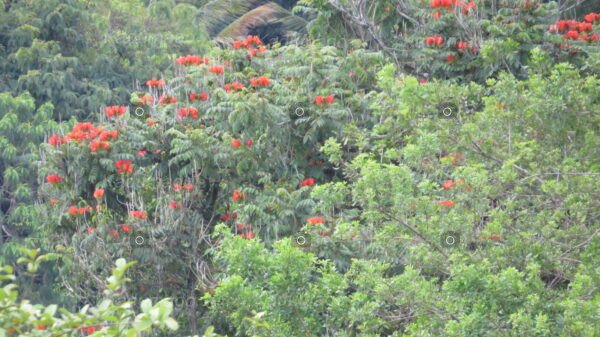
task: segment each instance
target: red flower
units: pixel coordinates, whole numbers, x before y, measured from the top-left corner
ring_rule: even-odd
[[[51,206],[53,206],[57,204],[58,203],[58,199],[54,198],[52,198],[49,203],[50,203]]]
[[[314,99],[314,103],[317,105],[322,105],[326,103],[328,104],[332,104],[333,103],[335,99],[334,95],[330,95],[326,96],[316,96]]]
[[[198,55],[188,55],[186,56],[182,56],[176,59],[176,64],[185,66],[196,65],[204,64],[208,64],[208,58],[204,58]]]
[[[187,107],[189,108],[180,108],[178,111],[178,117],[181,119],[188,117],[188,116],[194,119],[197,119],[199,116],[198,110],[196,108],[192,107]]]
[[[84,207],[78,208],[78,213],[79,215],[83,215],[87,213],[92,211],[92,208],[88,206],[86,206]]]
[[[86,227],[86,229],[85,229],[88,234],[93,234],[95,231],[96,230],[92,227]]]
[[[208,68],[208,70],[211,74],[212,73],[220,75],[224,74],[224,67],[221,65],[216,65]]]
[[[232,196],[232,200],[235,202],[237,202],[246,198],[247,196],[247,194],[239,191],[240,190],[235,189],[233,192]]]
[[[58,135],[57,134],[53,134],[49,137],[48,141],[48,145],[49,144],[53,146],[58,146],[62,144],[63,143],[63,139]]]
[[[451,64],[452,63],[456,60],[457,56],[456,54],[448,54],[446,57],[446,59],[447,63]]]
[[[97,188],[94,192],[93,194],[94,198],[99,199],[100,199],[104,196],[105,192],[105,190],[101,188]]]
[[[437,203],[440,205],[444,207],[450,208],[454,206],[456,204],[451,200],[444,200],[436,202]]]
[[[191,101],[197,100],[206,101],[208,98],[208,94],[204,92],[199,94],[194,93],[190,93],[189,97]]]
[[[313,225],[321,224],[325,222],[325,219],[321,217],[310,217],[312,218],[308,218],[307,221],[308,224]]]
[[[46,330],[47,328],[45,324],[40,324],[36,325],[36,330]]]
[[[440,11],[436,11],[436,12],[431,13],[432,18],[436,20],[437,20],[441,17],[441,13]]]
[[[170,202],[169,205],[169,207],[173,209],[177,209],[179,208],[179,204],[178,203],[173,201],[174,202]]]
[[[232,147],[237,148],[239,148],[241,145],[241,141],[238,139],[232,139],[231,143]]]
[[[118,139],[118,131],[116,130],[112,130],[114,131],[101,131],[99,136],[99,140],[101,141],[105,141],[113,139],[114,140]]]
[[[159,103],[163,105],[172,104],[173,104],[177,103],[177,99],[175,97],[171,96],[164,96],[164,95],[159,98]]]
[[[255,234],[251,231],[248,231],[244,236],[244,238],[250,240],[255,238]]]
[[[174,183],[173,185],[173,189],[176,191],[180,191],[181,189],[181,185],[177,183]]]
[[[147,125],[151,127],[153,127],[155,125],[155,121],[151,118],[150,117],[147,121]]]
[[[191,192],[193,189],[193,185],[190,183],[186,183],[183,185],[183,189],[189,192]]]
[[[250,139],[246,141],[245,144],[247,147],[251,147],[253,144],[253,143],[252,139]]]
[[[232,88],[239,91],[240,90],[244,89],[246,87],[241,83],[236,81],[231,83]]]
[[[468,48],[469,47],[469,43],[465,41],[458,41],[456,44],[457,49],[462,50],[464,50]]]
[[[116,116],[121,116],[127,111],[127,107],[123,106],[107,106],[105,109],[105,111],[108,117],[110,118]]]
[[[232,44],[234,49],[239,49],[243,47],[244,45],[244,41],[233,41],[233,43]]]
[[[131,226],[126,224],[123,224],[120,226],[121,230],[122,230],[127,233],[131,233],[132,231],[132,230]]]
[[[596,13],[590,13],[584,16],[584,20],[589,23],[592,23],[597,20],[600,21],[600,14]]]
[[[260,53],[264,53],[267,49],[263,46],[262,46],[258,48],[248,48],[247,51],[249,55],[251,58],[256,56],[256,55]]]
[[[449,190],[453,188],[456,184],[453,180],[447,180],[440,186],[445,190]]]
[[[57,175],[50,175],[46,177],[46,181],[51,184],[57,184],[61,183],[63,179],[61,176]]]
[[[79,213],[79,208],[76,206],[70,206],[67,211],[68,211],[68,213],[72,216],[77,216]]]
[[[442,45],[444,43],[444,39],[440,36],[434,35],[436,36],[431,36],[424,39],[425,44],[429,46],[435,45],[438,46]]]
[[[142,149],[140,150],[138,150],[137,153],[138,156],[141,157],[145,156],[147,153],[147,151]]]
[[[94,125],[88,122],[79,122],[74,126],[72,130],[63,140],[64,141],[75,140],[79,142],[86,140],[90,140],[94,139],[99,136],[102,131],[101,127],[96,128]]]
[[[131,161],[129,160],[120,160],[114,163],[118,173],[133,173],[133,165]]]
[[[250,79],[250,85],[254,87],[263,86],[265,87],[270,85],[270,80],[266,76],[263,76],[259,77],[255,77]]]
[[[564,39],[567,39],[578,40],[579,34],[579,32],[575,30],[570,30],[564,35],[563,36]]]
[[[146,84],[149,87],[155,87],[160,88],[164,86],[165,85],[165,81],[161,79],[162,80],[157,80],[156,78],[152,78],[152,79],[147,81]]]
[[[154,98],[153,96],[149,94],[146,94],[140,98],[141,102],[145,105],[149,105],[154,103]]]
[[[299,186],[302,187],[310,187],[314,186],[315,182],[315,179],[313,178],[307,178],[300,182]]]
[[[143,220],[147,219],[147,213],[143,211],[130,211],[129,213],[132,217]]]
[[[105,141],[95,140],[93,140],[90,144],[89,149],[93,152],[97,151],[98,149],[102,149],[106,150],[110,149],[110,143]]]
[[[462,6],[462,10],[463,14],[467,15],[471,9],[475,9],[476,7],[476,3],[474,1],[470,1],[470,2]]]
[[[116,239],[117,238],[120,236],[118,230],[114,229],[110,229],[112,230],[109,230],[109,234],[114,238]]]
[[[592,31],[593,27],[592,23],[580,22],[577,28],[577,30],[581,32],[586,31]]]

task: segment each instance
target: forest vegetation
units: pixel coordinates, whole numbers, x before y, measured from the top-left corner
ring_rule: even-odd
[[[368,337],[475,336],[600,337],[600,3],[595,0],[298,0],[4,0],[0,9],[0,336],[111,336]]]

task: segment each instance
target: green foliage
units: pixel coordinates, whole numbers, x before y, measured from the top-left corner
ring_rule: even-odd
[[[1,29],[2,76],[30,87],[32,94],[0,94],[1,189],[0,253],[5,294],[0,296],[0,328],[5,335],[86,334],[78,328],[94,326],[94,335],[129,335],[174,334],[250,336],[596,336],[600,294],[598,209],[600,205],[599,77],[595,74],[594,45],[573,44],[582,52],[567,56],[560,36],[547,32],[561,10],[553,3],[499,1],[496,8],[481,2],[474,13],[453,9],[432,20],[430,2],[338,1],[300,1],[293,11],[309,19],[308,31],[324,40],[301,45],[247,46],[220,41],[221,47],[206,50],[199,31],[189,25],[200,1],[130,1],[53,2],[28,12],[30,2],[13,2]],[[253,2],[225,9],[242,13],[226,17],[232,31],[273,14]],[[68,90],[60,97],[35,83],[39,79],[65,86],[86,79],[106,92]],[[460,52],[460,58],[447,64],[445,54],[468,36],[480,49]],[[423,37],[443,33],[443,45],[424,47]],[[57,102],[40,105],[38,89]],[[71,96],[80,110],[63,111]],[[135,78],[142,83],[127,91],[124,83]],[[99,111],[92,98],[109,105]],[[289,10],[293,4],[281,1],[278,5]]]
[[[494,2],[482,1],[448,1],[449,6],[440,5],[446,1],[413,0],[400,2],[380,0],[373,1],[303,0],[298,2],[294,12],[305,13],[311,17],[308,29],[310,35],[349,50],[353,47],[347,42],[356,38],[373,48],[386,52],[400,69],[424,79],[437,78],[468,83],[472,81],[482,82],[503,72],[510,72],[518,78],[526,78],[529,74],[530,52],[536,48],[542,48],[552,56],[548,60],[552,63],[569,61],[592,73],[598,73],[597,59],[598,43],[590,43],[583,41],[565,40],[558,34],[551,33],[550,27],[558,18],[582,20],[584,14],[600,11],[597,4],[579,2],[571,4],[550,1],[504,0]],[[427,42],[427,37],[441,36],[439,44]],[[573,7],[579,8],[578,16],[573,18]],[[598,34],[597,27],[588,33]]]
[[[0,280],[3,284],[0,290],[0,336],[77,336],[83,334],[94,336],[138,336],[156,330],[178,330],[178,324],[171,316],[173,305],[167,298],[153,305],[150,300],[143,300],[139,314],[132,308],[132,304],[128,302],[117,303],[113,298],[117,296],[126,280],[123,275],[133,263],[127,263],[122,259],[118,259],[111,276],[107,281],[107,290],[106,297],[94,305],[87,304],[77,312],[70,312],[53,304],[47,306],[31,303],[27,300],[19,301],[19,294],[16,284],[12,283],[15,279],[12,268],[8,266],[0,267]]]

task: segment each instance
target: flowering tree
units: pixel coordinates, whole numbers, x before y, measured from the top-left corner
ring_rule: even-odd
[[[598,72],[597,60],[600,32],[595,24],[599,8],[589,7],[590,12],[581,13],[581,25],[561,26],[560,33],[554,24],[563,16],[570,18],[573,9],[582,2],[566,1],[560,3],[534,0],[505,0],[493,2],[453,0],[365,1],[301,0],[296,10],[315,17],[309,25],[309,32],[316,37],[327,39],[331,36],[342,34],[348,40],[335,39],[331,42],[349,48],[346,41],[357,38],[386,53],[404,70],[422,78],[450,78],[467,82],[473,80],[481,82],[501,71],[508,71],[520,78],[527,77],[530,52],[535,47],[543,48],[552,56],[548,61],[568,61],[580,65],[587,64],[591,71]]]

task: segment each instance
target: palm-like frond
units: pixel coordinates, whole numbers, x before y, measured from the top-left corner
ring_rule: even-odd
[[[268,36],[261,36],[260,32],[276,35],[280,35],[287,36],[289,32],[301,32],[305,31],[306,21],[302,18],[291,13],[291,9],[297,2],[297,0],[278,0],[274,1],[262,0],[213,0],[199,10],[197,16],[199,22],[203,25],[210,36],[229,37],[236,37],[243,36],[253,33],[267,39],[268,41]]]
[[[211,37],[218,35],[223,29],[242,16],[251,10],[266,3],[266,0],[232,0],[228,1],[218,0],[213,0],[200,9],[197,15],[200,23],[204,26]]]
[[[278,30],[282,35],[286,35],[287,31],[300,32],[305,30],[307,22],[299,16],[295,16],[289,11],[273,2],[271,2],[249,11],[226,27],[217,36],[221,38],[228,37],[237,38],[261,31],[260,27],[268,27],[272,30]],[[263,30],[264,34],[269,34],[268,30]],[[271,30],[270,34],[275,34]]]

